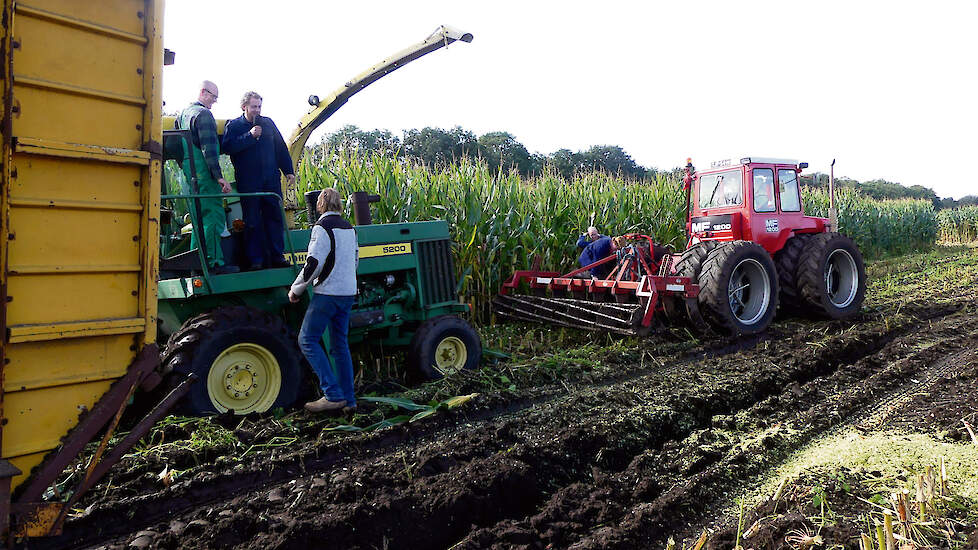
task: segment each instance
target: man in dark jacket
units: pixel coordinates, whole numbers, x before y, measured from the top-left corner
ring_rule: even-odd
[[[230,155],[235,171],[238,193],[273,192],[281,198],[280,170],[291,184],[295,181],[293,165],[286,145],[279,131],[271,119],[260,116],[262,101],[261,95],[249,90],[241,100],[242,116],[229,122],[226,126],[222,143],[222,151]],[[246,253],[250,263],[249,270],[255,270],[264,267],[286,267],[291,264],[284,257],[284,222],[279,199],[269,196],[240,198],[245,228]]]
[[[587,233],[581,235],[577,242],[577,246],[583,249],[579,258],[579,265],[582,267],[589,265],[610,255],[616,250],[611,238],[606,236],[601,235],[595,227],[590,226]],[[609,261],[590,270],[592,276],[600,278],[605,278],[614,266],[614,262]]]

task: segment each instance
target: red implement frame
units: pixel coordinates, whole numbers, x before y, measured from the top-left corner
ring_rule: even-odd
[[[573,296],[578,299],[587,299],[597,302],[635,303],[645,308],[638,325],[644,329],[650,327],[656,312],[662,309],[660,297],[666,295],[688,300],[697,298],[700,288],[688,278],[659,273],[662,262],[656,263],[642,254],[633,241],[646,241],[651,252],[654,243],[650,236],[638,234],[629,234],[622,237],[634,243],[622,247],[615,253],[593,263],[563,274],[552,271],[529,270],[517,271],[502,284],[499,294],[505,296],[519,292],[521,285],[526,282],[532,296],[545,297],[548,288],[554,296]],[[582,278],[580,275],[609,262],[618,262],[606,278]]]

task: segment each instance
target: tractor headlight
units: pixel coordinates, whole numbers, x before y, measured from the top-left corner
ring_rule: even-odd
[[[390,274],[389,274],[384,277],[384,284],[388,287],[390,287],[394,285],[395,281],[396,280],[394,275]]]

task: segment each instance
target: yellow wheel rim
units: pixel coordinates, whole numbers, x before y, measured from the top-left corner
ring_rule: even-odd
[[[222,413],[231,410],[240,415],[256,412],[266,412],[278,397],[282,381],[281,369],[275,356],[265,347],[251,343],[240,343],[229,347],[218,356],[213,362],[208,375],[207,384],[208,394],[215,409]]]
[[[444,339],[437,345],[435,352],[435,368],[444,376],[448,376],[464,368],[467,358],[467,349],[464,343],[457,337],[452,336]]]

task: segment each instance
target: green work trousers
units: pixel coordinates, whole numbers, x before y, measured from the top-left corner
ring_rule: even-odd
[[[223,198],[211,198],[189,199],[188,208],[194,209],[198,200],[200,207],[198,223],[201,227],[195,227],[191,237],[191,249],[199,247],[198,234],[203,237],[206,254],[206,260],[209,267],[224,266],[224,260],[221,245],[221,234],[226,230],[226,220],[223,202]],[[194,158],[194,165],[198,172],[198,193],[202,195],[212,195],[221,193],[221,187],[208,171],[202,153],[196,147],[192,147]],[[185,161],[183,165],[184,174],[187,176],[185,194],[190,194],[190,171],[189,162]]]

